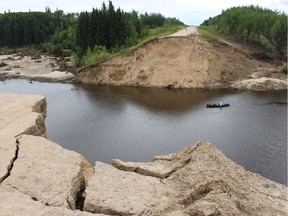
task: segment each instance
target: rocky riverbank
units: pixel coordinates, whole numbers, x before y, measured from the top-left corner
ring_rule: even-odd
[[[42,55],[32,56],[24,56],[19,53],[12,55],[0,55],[0,81],[3,81],[7,79],[26,79],[30,82],[36,81],[45,82],[62,82],[69,83],[74,82],[74,75],[69,71],[71,67],[71,63],[69,58],[62,59],[49,56]]]
[[[44,96],[32,95],[22,95],[7,93],[0,93],[0,198],[0,215],[125,215],[165,215],[169,216],[216,215],[284,215],[288,212],[287,200],[287,187],[245,170],[227,158],[212,145],[203,141],[187,147],[179,152],[168,155],[155,157],[153,162],[147,163],[135,163],[113,160],[111,165],[98,162],[92,167],[84,157],[75,152],[64,149],[57,144],[47,140],[44,121],[46,114],[46,101]]]

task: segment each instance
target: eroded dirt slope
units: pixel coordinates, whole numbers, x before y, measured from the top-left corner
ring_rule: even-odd
[[[131,86],[160,87],[183,88],[214,88],[223,87],[248,88],[243,80],[254,79],[256,84],[257,79],[264,77],[269,78],[269,83],[264,85],[264,89],[268,89],[287,88],[287,76],[280,72],[280,67],[269,63],[260,61],[238,50],[237,47],[232,46],[228,43],[208,40],[196,34],[187,36],[167,37],[150,42],[143,46],[126,55],[117,56],[110,60],[87,67],[79,70],[77,77],[77,82],[96,84],[126,85]],[[277,85],[268,86],[275,79],[280,80]],[[249,83],[250,89],[260,87]]]

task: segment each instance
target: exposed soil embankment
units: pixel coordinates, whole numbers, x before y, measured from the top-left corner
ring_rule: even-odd
[[[119,85],[153,87],[184,88],[210,88],[229,87],[243,89],[263,90],[268,89],[287,89],[287,75],[280,73],[280,67],[269,63],[260,61],[242,52],[234,46],[229,43],[208,40],[196,34],[192,34],[185,36],[185,29],[180,36],[174,36],[162,38],[148,43],[126,55],[117,56],[111,59],[79,70],[76,81],[84,83],[97,84]],[[257,79],[260,77],[266,77],[271,78],[269,84],[265,83],[262,85]],[[255,81],[256,85],[250,84],[248,85],[241,80],[250,79],[250,82]],[[254,77],[257,73],[257,78]]]
[[[178,152],[167,155],[155,157],[153,162],[147,163],[136,163],[113,160],[111,165],[99,162],[93,167],[78,153],[64,149],[57,144],[45,139],[45,126],[43,120],[46,114],[46,104],[45,97],[34,95],[21,95],[5,93],[0,93],[0,200],[0,215],[57,215],[72,216],[97,215],[101,216],[108,215],[160,216],[229,215],[256,215],[286,215],[288,209],[287,204],[287,187],[245,170],[227,158],[211,144],[202,142],[189,146]]]

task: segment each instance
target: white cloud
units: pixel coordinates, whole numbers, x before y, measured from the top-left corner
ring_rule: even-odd
[[[233,6],[251,5],[252,4],[288,13],[288,5],[287,0],[219,0],[215,1],[209,0],[164,0],[113,0],[113,4],[116,8],[121,7],[122,10],[128,11],[135,10],[141,13],[148,12],[148,13],[155,12],[159,12],[168,17],[176,17],[188,24],[195,24],[199,25],[203,20],[221,13],[222,9],[226,9]],[[44,11],[46,6],[49,6],[53,11],[57,8],[65,11],[66,12],[80,12],[85,10],[90,11],[94,7],[101,7],[103,1],[101,0],[94,1],[90,0],[48,0],[10,0],[1,2],[0,12],[8,11],[9,9],[12,11],[28,11],[29,9],[39,11]],[[108,0],[105,0],[106,4],[108,4]]]

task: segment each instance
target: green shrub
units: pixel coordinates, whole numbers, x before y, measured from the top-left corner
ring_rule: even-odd
[[[101,61],[105,60],[112,56],[113,54],[108,52],[106,48],[102,46],[95,45],[93,49],[93,52],[89,47],[83,56],[81,58],[76,52],[73,56],[73,63],[75,67],[82,67],[97,63]]]
[[[63,56],[63,50],[61,45],[60,44],[56,44],[56,45],[50,42],[47,42],[42,44],[42,49],[41,51],[46,53],[51,54],[55,56]]]
[[[52,54],[55,56],[63,56],[63,52],[62,47],[58,44],[56,46],[55,44],[52,48],[51,53]]]

